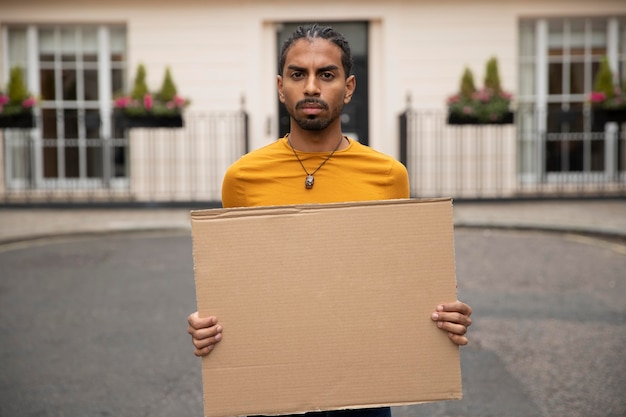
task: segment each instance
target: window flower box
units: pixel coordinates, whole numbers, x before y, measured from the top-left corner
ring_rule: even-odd
[[[114,121],[116,126],[123,129],[142,128],[184,128],[183,109],[190,104],[188,100],[178,96],[169,68],[167,68],[161,89],[153,94],[149,92],[145,81],[146,73],[144,66],[140,64],[137,71],[132,92],[128,95],[120,95],[114,99]]]
[[[184,127],[184,121],[181,113],[173,114],[155,114],[153,113],[137,114],[128,113],[118,109],[114,110],[114,116],[115,126],[122,129],[143,128],[180,128]]]
[[[496,59],[492,57],[487,63],[486,74],[483,87],[479,90],[475,87],[473,74],[467,67],[464,72],[460,84],[459,92],[447,98],[447,106],[448,112],[447,123],[451,125],[486,125],[490,124],[501,125],[514,123],[514,114],[511,108],[512,94],[503,90],[500,83],[499,72]]]
[[[10,114],[6,114],[0,113],[0,129],[14,128],[17,129],[30,129],[35,127],[35,123],[34,116],[32,111],[28,111],[26,112],[22,112]]]
[[[447,118],[447,123],[450,125],[499,125],[514,124],[514,113],[511,111],[507,111],[503,113],[492,114],[490,119],[485,120],[471,114],[465,114],[457,112],[449,112]]]
[[[27,129],[34,128],[35,124],[33,108],[36,104],[36,99],[27,90],[23,77],[22,68],[16,67],[11,69],[9,82],[7,86],[7,93],[0,92],[0,129],[10,128]]]
[[[624,79],[623,85],[621,88],[616,81],[620,79],[612,73],[607,56],[604,56],[602,60],[594,82],[594,90],[588,95],[588,100],[591,105],[594,128],[600,129],[605,123],[614,122],[621,124],[626,122],[626,76]]]

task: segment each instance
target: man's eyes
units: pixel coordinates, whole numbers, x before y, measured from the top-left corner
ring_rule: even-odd
[[[320,79],[324,80],[329,81],[335,78],[335,74],[331,72],[324,72],[319,75]],[[306,77],[306,74],[302,72],[294,72],[289,76],[293,79],[302,79]]]

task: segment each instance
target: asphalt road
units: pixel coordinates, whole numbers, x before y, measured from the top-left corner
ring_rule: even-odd
[[[165,233],[115,235],[73,240],[33,242],[24,245],[0,246],[0,416],[56,416],[73,417],[104,416],[203,416],[200,363],[193,355],[186,329],[186,316],[196,307],[189,233]],[[626,243],[572,235],[472,229],[456,230],[457,274],[460,298],[474,307],[474,324],[470,330],[471,344],[461,350],[464,400],[393,408],[393,417],[444,416],[459,417],[520,416],[617,417],[626,415],[626,364],[623,348],[626,343]]]

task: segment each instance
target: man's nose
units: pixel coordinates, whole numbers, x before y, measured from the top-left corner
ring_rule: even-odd
[[[308,77],[307,77],[304,94],[306,95],[313,96],[317,96],[320,94],[319,81],[316,76],[312,75]]]

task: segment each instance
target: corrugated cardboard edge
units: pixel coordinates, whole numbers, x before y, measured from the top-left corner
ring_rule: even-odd
[[[392,200],[341,203],[323,204],[313,204],[243,208],[219,209],[195,210],[191,212],[192,222],[201,222],[207,220],[215,221],[233,219],[238,217],[261,216],[272,216],[288,214],[299,214],[314,213],[320,210],[337,209],[370,206],[421,203],[439,203],[449,201],[452,209],[452,200],[449,198],[438,198],[434,199],[414,199]],[[371,403],[341,407],[324,408],[324,410],[332,410],[366,408],[388,406],[397,406],[418,404],[430,401],[400,401],[388,403]],[[440,401],[445,399],[456,400],[462,398],[462,389],[460,388],[458,392],[450,392],[448,398],[441,398]],[[296,414],[306,412],[290,410],[285,412],[275,413],[263,413],[269,415]],[[223,414],[224,416],[241,415],[243,414]],[[203,359],[203,367],[206,362],[209,358]],[[316,411],[312,407],[305,411]],[[194,250],[194,266],[196,255]],[[195,246],[195,236],[192,234]],[[206,375],[203,371],[203,380]],[[211,382],[204,380],[205,384]]]

